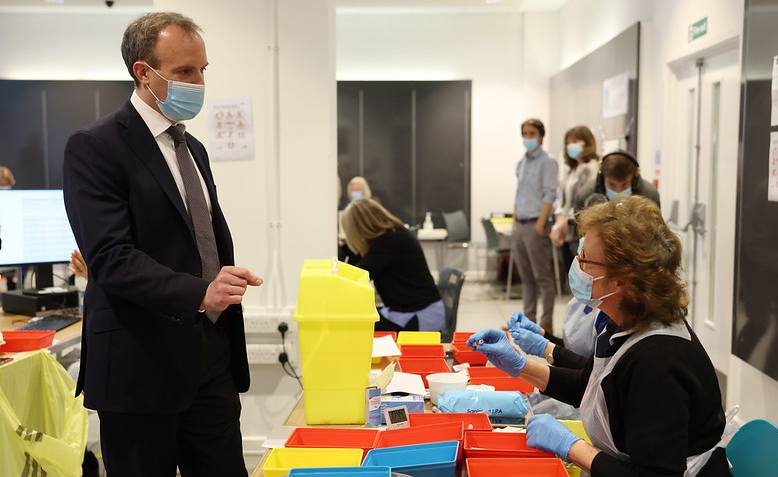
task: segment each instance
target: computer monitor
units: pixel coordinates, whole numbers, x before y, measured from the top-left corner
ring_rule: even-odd
[[[62,190],[0,190],[0,267],[37,265],[37,287],[51,286],[51,264],[69,262],[71,253],[77,246],[65,210]]]

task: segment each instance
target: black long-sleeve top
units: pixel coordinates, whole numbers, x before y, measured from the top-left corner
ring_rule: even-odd
[[[687,457],[703,453],[717,444],[721,437],[725,423],[717,377],[712,364],[700,341],[688,325],[691,341],[679,337],[656,335],[644,338],[624,353],[609,375],[601,381],[607,407],[611,434],[618,450],[630,456],[627,462],[605,451],[598,453],[593,462],[591,472],[592,477],[666,476],[682,476],[686,468]],[[589,358],[583,367],[579,368],[582,358],[561,347],[554,347],[555,366],[550,368],[550,378],[544,394],[579,408],[593,367],[594,358]],[[698,477],[714,477],[731,475],[723,452],[715,452]]]
[[[372,241],[368,251],[356,266],[368,271],[376,289],[382,298],[384,305],[395,311],[406,312],[418,311],[441,299],[439,292],[431,275],[422,249],[416,237],[404,228],[397,228],[386,232]]]

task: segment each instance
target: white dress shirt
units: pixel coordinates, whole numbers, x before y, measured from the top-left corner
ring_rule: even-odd
[[[188,208],[183,180],[179,167],[173,139],[166,131],[172,124],[167,118],[147,104],[139,97],[136,91],[133,91],[130,101],[145,123],[154,137],[161,152],[168,166],[183,200],[184,205],[188,212]],[[211,202],[208,191],[202,176],[195,162],[195,167],[201,184],[209,212],[212,212]],[[190,156],[194,157],[190,149]]]

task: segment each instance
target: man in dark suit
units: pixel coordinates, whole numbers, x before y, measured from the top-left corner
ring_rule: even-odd
[[[87,262],[90,278],[85,296],[81,367],[76,392],[83,392],[86,406],[99,412],[103,459],[109,476],[175,476],[177,466],[183,476],[246,476],[239,423],[240,405],[238,394],[250,388],[241,303],[247,286],[260,286],[262,279],[235,265],[231,235],[218,201],[205,147],[185,130],[180,121],[193,118],[202,108],[206,54],[199,28],[188,18],[172,13],[151,13],[129,24],[122,41],[122,55],[136,87],[129,102],[120,110],[72,136],[66,146],[64,166],[64,193],[67,212],[76,240]]]

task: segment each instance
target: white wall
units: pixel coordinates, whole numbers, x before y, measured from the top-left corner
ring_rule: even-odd
[[[72,13],[46,13],[42,10],[29,13],[19,13],[0,11],[0,79],[73,80],[130,80],[119,51],[122,35],[127,24],[142,13],[131,10],[119,10],[108,12],[103,13],[79,11]]]
[[[743,2],[728,0],[660,0],[648,2],[643,0],[572,0],[559,11],[560,33],[560,67],[566,67],[595,49],[637,21],[642,21],[641,43],[638,154],[643,173],[648,178],[653,178],[655,152],[670,151],[671,134],[664,125],[673,121],[672,114],[665,98],[673,84],[669,63],[685,58],[693,58],[695,54],[742,33]],[[727,376],[727,405],[741,404],[738,420],[743,422],[756,418],[766,418],[778,423],[778,383],[738,358],[731,356]],[[660,178],[660,191],[664,197],[679,197],[686,194],[681,189],[686,182],[667,179],[666,164]],[[708,17],[708,34],[693,42],[688,42],[688,25],[706,16]],[[734,238],[730,235],[722,234],[727,243],[720,244],[727,251],[723,261],[729,264],[729,269],[719,268],[718,274],[734,273]],[[721,309],[732,310],[733,290],[728,286],[719,292],[726,297]],[[669,207],[669,200],[663,204]]]
[[[461,11],[444,13],[431,11],[392,13],[355,12],[347,9],[336,14],[337,80],[472,80],[471,175],[471,226],[474,241],[485,241],[480,217],[495,211],[512,211],[516,184],[514,172],[516,163],[523,153],[518,125],[528,116],[537,116],[546,121],[548,114],[548,77],[557,68],[558,58],[556,27],[557,14],[484,13]],[[534,47],[528,49],[529,40]]]

